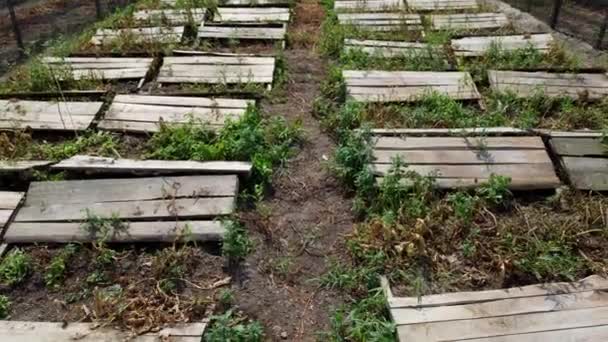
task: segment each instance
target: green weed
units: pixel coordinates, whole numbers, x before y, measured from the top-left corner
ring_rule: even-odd
[[[227,220],[222,222],[222,224],[226,230],[223,241],[222,248],[222,254],[232,260],[237,261],[241,260],[251,253],[254,246],[248,235],[247,231],[243,225],[233,220]]]
[[[72,244],[67,244],[59,254],[52,259],[49,265],[46,269],[44,277],[45,285],[49,288],[55,289],[59,288],[64,278],[67,269],[67,265],[71,257],[75,254],[77,250],[77,246]]]
[[[491,175],[487,182],[482,183],[476,190],[477,194],[485,201],[492,205],[499,205],[504,204],[506,200],[510,199],[512,194],[509,189],[511,179],[508,177],[492,174]]]
[[[126,232],[129,225],[121,220],[119,214],[114,213],[109,217],[103,217],[96,214],[88,208],[84,210],[85,214],[84,220],[79,227],[86,232],[90,237],[93,240],[99,245],[103,245],[110,238],[114,235]]]
[[[7,296],[1,295],[0,296],[0,319],[5,319],[9,316],[11,303],[8,298]]]
[[[259,322],[251,322],[243,323],[241,319],[235,316],[231,310],[229,310],[223,314],[212,316],[210,325],[205,334],[203,339],[207,342],[223,342],[227,341],[234,342],[261,342],[264,336],[263,329]]]
[[[340,61],[344,69],[367,70],[397,70],[420,71],[440,71],[448,69],[447,57],[441,48],[434,46],[429,47],[408,53],[404,53],[401,55],[392,56],[389,58],[379,54],[375,54],[371,55],[359,49],[352,49],[347,51],[341,55]]]
[[[2,260],[0,264],[0,283],[8,286],[12,286],[20,283],[25,280],[32,268],[32,262],[30,256],[20,249],[19,248],[15,248],[8,253]]]

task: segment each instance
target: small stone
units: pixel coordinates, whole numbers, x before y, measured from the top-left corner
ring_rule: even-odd
[[[288,335],[288,333],[284,331],[282,333],[281,331],[280,337],[283,339],[287,339]]]

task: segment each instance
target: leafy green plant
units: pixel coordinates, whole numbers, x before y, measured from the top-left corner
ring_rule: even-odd
[[[31,258],[22,250],[16,247],[5,256],[0,264],[0,283],[11,286],[21,283],[27,276],[32,269]]]
[[[33,147],[34,151],[31,153],[43,157],[44,159],[55,160],[67,159],[77,154],[93,151],[97,154],[116,157],[120,154],[116,151],[118,143],[110,132],[101,132],[87,131],[87,132],[71,140],[64,141],[58,144],[44,143]]]
[[[253,243],[250,239],[244,226],[238,222],[231,220],[224,220],[222,223],[226,230],[223,241],[222,250],[223,255],[233,260],[238,261],[247,256],[253,250]]]
[[[365,169],[372,160],[372,148],[370,143],[371,135],[369,130],[359,130],[346,135],[343,141],[336,150],[331,166],[331,168],[338,177],[347,185],[351,187],[355,185],[360,173]]]
[[[64,247],[62,251],[52,259],[49,265],[46,269],[45,276],[44,274],[45,285],[50,288],[57,289],[61,284],[63,279],[64,279],[67,268],[67,264],[72,256],[74,255],[77,250],[77,246],[73,244],[69,244]]]
[[[514,261],[514,265],[523,271],[529,273],[534,274],[538,280],[557,277],[564,277],[574,282],[583,261],[572,249],[568,244],[563,241],[553,240],[535,240],[532,244],[527,244],[527,251],[522,251],[524,255]]]
[[[7,296],[1,295],[0,296],[0,319],[5,319],[9,316],[11,303],[8,298]]]
[[[80,228],[89,234],[92,239],[102,246],[111,236],[111,234],[117,234],[124,233],[128,228],[128,224],[122,221],[118,213],[114,213],[109,217],[103,217],[96,214],[88,208],[84,209],[85,215],[84,221],[81,223]]]
[[[223,314],[212,316],[210,325],[206,332],[203,339],[207,342],[261,342],[264,336],[263,329],[259,322],[253,322],[243,323],[242,320],[234,315],[233,311],[229,310]]]
[[[452,206],[454,210],[456,217],[466,223],[470,222],[473,216],[477,206],[479,198],[466,192],[460,191],[455,193],[448,195],[448,201]]]
[[[509,199],[512,194],[509,189],[511,179],[508,177],[492,174],[491,175],[487,182],[482,183],[476,190],[477,194],[484,200],[489,203],[493,205],[497,205],[504,204],[505,201]]]

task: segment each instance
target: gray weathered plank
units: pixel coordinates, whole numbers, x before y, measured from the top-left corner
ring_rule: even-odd
[[[555,153],[561,156],[589,156],[608,157],[608,148],[602,144],[600,138],[553,138],[548,141]]]
[[[571,183],[576,189],[602,191],[608,191],[608,158],[571,157],[562,157],[562,161]]]
[[[167,23],[171,25],[181,25],[188,24],[192,22],[198,25],[203,22],[207,10],[204,8],[192,8],[190,9],[171,9],[149,10],[141,10],[133,12],[133,18],[137,21],[148,23]]]
[[[382,71],[372,70],[368,71],[352,70],[344,70],[343,74],[349,96],[359,102],[391,102],[418,101],[424,96],[432,92],[437,92],[458,100],[477,99],[481,97],[472,79],[471,75],[467,72],[423,72],[401,71]]]
[[[385,58],[406,57],[427,53],[439,52],[439,49],[432,45],[425,43],[412,42],[392,41],[368,40],[345,39],[344,44],[344,51],[361,51],[367,54]]]
[[[334,9],[337,11],[351,10],[366,11],[385,11],[394,10],[405,9],[405,2],[402,0],[335,0],[334,3]]]
[[[449,342],[463,341],[472,342],[538,342],[549,341],[572,342],[583,342],[608,341],[608,325],[598,325],[600,326],[595,326],[579,328],[575,328],[564,330],[558,330],[537,332],[522,334],[497,336],[491,337],[484,337],[464,340],[458,339],[450,340]]]
[[[457,165],[472,164],[540,164],[551,163],[551,160],[545,150],[491,150],[487,151],[473,150],[419,150],[411,151],[389,150],[373,150],[374,164],[390,164],[394,159],[398,157],[404,162],[409,165],[420,164],[442,164],[446,165],[453,164]]]
[[[235,26],[208,26],[203,24],[199,27],[198,34],[198,38],[210,38],[233,39],[246,39],[269,40],[284,40],[286,33],[286,26],[281,27]]]
[[[21,172],[33,169],[50,165],[53,162],[41,160],[19,160],[15,161],[9,160],[0,160],[0,173],[15,172]]]
[[[64,102],[42,101],[10,100],[0,100],[0,129],[22,129],[28,127],[35,130],[45,130],[49,129],[62,130],[84,130],[88,128],[103,104],[103,102]]]
[[[54,204],[80,204],[121,201],[141,201],[161,199],[212,197],[232,197],[236,195],[238,190],[238,178],[234,175],[206,175],[204,176],[187,176],[108,179],[78,180],[47,182],[32,182],[27,193],[26,206],[38,206],[42,207]]]
[[[466,37],[459,39],[455,39],[451,40],[451,46],[453,51],[456,56],[464,56],[468,57],[479,56],[483,56],[490,48],[494,46],[504,51],[513,51],[518,49],[533,48],[540,53],[545,54],[549,52],[553,43],[553,36],[550,34],[532,34],[528,35],[493,36],[473,37]]]
[[[479,136],[490,135],[518,135],[527,134],[529,133],[525,130],[509,127],[477,127],[473,128],[456,128],[452,129],[446,128],[424,128],[420,129],[416,128],[375,128],[370,130],[371,134],[378,137],[381,136],[397,136],[401,135],[414,136],[432,136],[436,135],[441,136],[464,136],[475,135]]]
[[[213,17],[213,22],[222,23],[287,23],[290,19],[290,12],[289,8],[279,7],[218,7],[216,12]]]
[[[139,175],[144,174],[192,173],[209,174],[229,174],[250,175],[252,167],[251,162],[230,161],[184,161],[146,160],[118,159],[83,155],[77,155],[53,165],[50,169],[94,172],[120,173],[131,172]]]
[[[166,222],[134,222],[126,223],[126,229],[117,231],[113,229],[108,232],[104,241],[112,243],[151,242],[166,242],[183,241],[189,239],[193,241],[217,241],[222,240],[226,230],[219,221],[184,221],[174,222],[168,221]],[[47,222],[21,223],[12,223],[4,236],[4,240],[8,243],[50,243],[89,242],[97,241],[100,236],[93,235],[85,230],[80,223],[60,222]]]
[[[498,149],[545,149],[545,145],[540,137],[443,137],[439,138],[431,137],[381,137],[376,140],[374,147],[376,149],[411,150],[435,150],[458,149],[489,149],[493,150]]]
[[[85,79],[98,79],[107,80],[144,78],[152,65],[153,58],[134,58],[112,57],[102,57],[98,58],[90,57],[67,57],[63,58],[53,57],[44,57],[43,62],[51,68],[61,70],[57,73],[57,77],[61,80],[68,77],[78,80]],[[135,63],[138,67],[125,67],[123,63]]]
[[[0,191],[0,209],[3,209],[14,210],[20,202],[23,196],[22,192]]]
[[[464,13],[462,14],[434,14],[430,16],[431,24],[433,29],[440,30],[446,29],[453,30],[470,30],[493,29],[500,28],[506,26],[509,22],[505,14],[501,13]]]
[[[286,6],[290,5],[291,1],[289,0],[224,0],[221,5],[228,6],[266,6],[270,5],[277,6],[282,6],[280,5]]]
[[[526,97],[531,96],[538,92],[542,92],[543,95],[551,97],[570,97],[576,99],[580,97],[587,99],[598,100],[608,95],[608,76],[602,73],[560,73],[538,72],[503,71],[489,70],[488,75],[491,88],[495,91],[511,91],[521,97]]]
[[[122,331],[106,327],[100,327],[93,323],[41,322],[11,321],[0,321],[0,340],[4,341],[21,342],[33,341],[42,342],[54,342],[78,340],[84,342],[103,342],[122,341],[127,340],[135,342],[149,342],[167,339],[178,342],[185,342],[200,341],[208,322],[179,324],[172,328],[164,328],[157,332],[151,332],[138,336],[133,337],[131,331]]]
[[[460,10],[473,10],[479,7],[476,0],[406,0],[408,8],[412,10],[419,11],[437,11]]]
[[[417,14],[408,14],[397,12],[364,12],[360,13],[338,13],[338,19],[340,24],[345,25],[351,25],[363,30],[382,31],[420,30],[423,28],[421,16]]]
[[[94,45],[107,45],[112,43],[119,39],[125,38],[137,43],[162,43],[166,44],[171,43],[176,43],[181,41],[184,31],[184,26],[172,27],[166,27],[163,26],[159,27],[128,28],[124,29],[98,29],[89,42]]]

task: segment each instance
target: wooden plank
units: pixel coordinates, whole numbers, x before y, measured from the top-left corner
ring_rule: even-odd
[[[275,65],[275,57],[263,57],[241,56],[208,56],[190,56],[168,57],[163,58],[164,65],[173,65],[177,64],[182,65],[192,64],[197,65]]]
[[[608,77],[604,74],[580,73],[564,73],[530,72],[504,71],[488,70],[488,76],[491,88],[495,91],[513,91],[517,95],[523,97],[530,96],[541,90],[545,96],[554,97],[559,97],[563,96],[570,97],[575,99],[582,96],[588,99],[596,100],[605,97],[608,93]]]
[[[273,7],[265,7],[261,8],[251,7],[218,7],[216,12],[213,17],[213,22],[232,23],[287,23],[290,19],[290,12],[289,8]]]
[[[43,57],[43,62],[49,64],[66,64],[89,63],[130,63],[145,64],[147,65],[152,63],[153,58],[140,58],[118,57]]]
[[[608,325],[599,325],[597,326],[579,328],[574,328],[563,330],[546,331],[513,335],[507,335],[491,337],[485,337],[462,340],[460,339],[450,340],[450,342],[460,341],[479,342],[536,342],[549,341],[572,342],[585,342],[608,341]]]
[[[192,22],[199,24],[203,21],[207,10],[204,8],[192,8],[190,9],[172,9],[150,10],[141,10],[133,12],[133,18],[138,21],[143,22],[163,23],[165,22],[173,25],[188,24]]]
[[[19,160],[15,161],[9,160],[0,160],[0,173],[13,172],[21,172],[36,168],[48,166],[53,163],[51,161],[37,160]]]
[[[599,131],[587,130],[586,129],[582,130],[565,131],[561,131],[546,129],[532,129],[532,131],[538,134],[545,136],[557,138],[599,138],[604,136],[604,133]]]
[[[59,67],[63,70],[68,70],[71,74],[69,76],[77,80],[84,79],[120,79],[141,78],[145,77],[152,63],[153,58],[98,57],[99,58],[87,57],[67,57],[63,58],[53,57],[45,57],[42,61],[51,67]],[[134,67],[123,68],[125,63],[138,65]],[[58,78],[63,79],[64,75],[61,72]]]
[[[76,340],[86,342],[104,342],[129,340],[135,342],[147,342],[158,341],[164,339],[169,339],[173,341],[187,342],[200,340],[206,328],[207,322],[197,323],[189,323],[179,324],[172,328],[164,328],[157,332],[151,332],[138,336],[133,337],[131,331],[122,331],[107,327],[99,327],[94,323],[73,323],[53,322],[0,321],[0,340],[6,341],[19,342],[35,341],[40,342],[52,342]]]
[[[525,191],[534,190],[553,189],[561,185],[555,178],[536,178],[532,180],[528,178],[511,178],[509,185],[509,190],[518,190]],[[459,189],[474,189],[478,187],[483,183],[488,182],[490,178],[435,178],[434,181],[433,186],[438,189],[444,189],[448,190]],[[384,177],[376,177],[377,184],[382,184]],[[401,181],[407,183],[409,182],[405,179]]]
[[[561,156],[599,156],[608,157],[608,149],[601,143],[601,139],[597,138],[551,138],[549,143],[555,153]]]
[[[396,12],[370,12],[353,13],[347,12],[349,13],[338,13],[338,19],[340,24],[357,26],[361,29],[370,30],[390,31],[411,30],[417,30],[422,29],[422,20],[420,15],[416,14],[407,14]]]
[[[451,46],[456,56],[483,56],[492,46],[496,46],[502,50],[507,51],[513,51],[518,49],[533,48],[541,53],[545,54],[549,52],[553,43],[553,36],[550,34],[532,34],[530,35],[491,36],[477,37],[466,37],[459,39],[455,39],[451,40]]]
[[[537,183],[548,184],[552,187],[560,185],[559,179],[557,177],[552,163],[537,164],[497,164],[475,165],[408,165],[405,171],[413,171],[423,176],[433,176],[439,178],[480,179],[489,179],[492,174],[509,177],[513,179],[517,179],[528,180],[530,185]],[[385,176],[392,166],[391,164],[373,164],[373,170],[376,175]]]
[[[10,209],[0,209],[0,229],[4,227],[11,217],[14,210]]]
[[[469,13],[465,14],[435,14],[430,16],[432,28],[437,30],[444,29],[473,30],[500,28],[506,26],[509,22],[505,14],[501,13]]]
[[[283,5],[287,6],[291,4],[290,0],[223,0],[221,5],[228,6],[266,6],[270,5],[272,6]]]
[[[251,162],[231,161],[184,161],[144,160],[120,159],[81,155],[77,155],[53,165],[51,169],[61,170],[105,172],[116,173],[133,172],[138,174],[147,173],[157,174],[178,173],[224,174],[229,174],[250,175],[252,168]]]
[[[405,163],[409,165],[418,164],[452,164],[456,165],[473,164],[544,164],[551,163],[549,156],[545,150],[491,150],[487,151],[473,150],[437,150],[433,151],[425,150],[410,151],[386,150],[373,150],[374,164],[391,164],[394,159],[398,157]]]
[[[597,291],[586,291],[577,293],[530,297],[525,298],[505,299],[495,301],[460,305],[435,307],[418,309],[419,308],[399,308],[391,310],[391,314],[396,325],[400,325],[437,322],[457,320],[464,320],[486,318],[498,316],[506,316],[532,313],[572,310],[605,306],[608,306],[608,293]]]
[[[400,341],[441,341],[458,339],[462,340],[483,337],[520,334],[561,329],[567,329],[601,325],[608,325],[608,307],[599,307],[586,309],[546,312],[467,320],[463,320],[398,326],[398,333]]]
[[[209,56],[191,56],[189,57],[172,57],[166,58],[157,78],[158,83],[181,83],[185,82],[196,83],[272,83],[274,71],[274,57],[269,57]]]
[[[41,206],[24,206],[16,213],[15,222],[47,222],[85,220],[87,210],[101,217],[110,217],[115,215],[125,220],[170,219],[206,219],[233,213],[235,206],[235,197],[203,197],[197,198],[168,199],[164,200],[135,200],[110,202],[58,204],[49,204]]]
[[[369,11],[376,10],[380,10],[384,11],[391,10],[405,9],[405,2],[401,0],[337,0],[333,2],[335,11],[352,10]]]
[[[105,45],[110,44],[116,40],[125,37],[138,43],[176,43],[182,40],[182,38],[184,31],[184,26],[177,27],[155,27],[133,28],[110,30],[112,29],[98,29],[89,42],[94,45]]]
[[[509,127],[476,127],[472,128],[457,128],[453,129],[447,128],[424,128],[420,129],[416,128],[375,128],[370,130],[371,134],[375,136],[386,136],[411,135],[426,136],[424,135],[433,136],[449,136],[453,135],[458,136],[464,136],[475,135],[479,136],[490,135],[518,135],[527,134],[529,133],[525,130]]]
[[[379,137],[375,143],[374,148],[377,149],[403,150],[418,150],[422,149],[427,150],[464,149],[486,149],[490,150],[501,149],[534,149],[545,150],[545,146],[541,137],[442,137],[438,138],[434,137]]]
[[[162,96],[140,95],[123,94],[121,95],[116,95],[113,100],[113,103],[123,103],[149,105],[167,105],[174,106],[197,107],[209,107],[232,108],[238,108],[245,109],[250,105],[255,105],[255,100],[242,99],[222,98],[193,97],[173,96]]]
[[[608,191],[608,158],[569,157],[563,157],[562,160],[564,167],[566,170],[570,181],[576,189],[602,191]]]
[[[412,10],[421,11],[438,11],[461,10],[473,10],[479,7],[476,0],[407,0],[407,7]]]
[[[147,75],[149,68],[132,68],[130,69],[79,69],[71,71],[71,77],[75,80],[92,79],[107,80],[130,79],[136,79],[143,78]]]
[[[560,294],[567,293],[577,293],[596,290],[601,291],[608,290],[608,279],[597,275],[593,275],[578,281],[572,282],[546,283],[503,289],[481,291],[459,292],[447,293],[417,297],[395,297],[389,298],[389,306],[392,308],[409,307],[416,308],[466,304],[493,301],[504,299],[510,299]]]
[[[168,221],[166,222],[129,222],[127,228],[123,231],[108,231],[108,237],[105,241],[109,243],[158,242],[172,242],[185,239],[192,241],[218,241],[222,240],[226,230],[219,221],[183,221],[175,222]],[[44,223],[37,222],[33,223],[12,223],[4,236],[4,240],[8,243],[52,243],[89,242],[96,241],[97,237],[84,230],[80,223]]]
[[[391,41],[346,39],[344,39],[344,47],[345,51],[360,51],[373,56],[379,56],[384,58],[407,57],[413,55],[424,53],[429,53],[439,49],[432,45],[424,43],[411,42]]]
[[[105,116],[103,120],[137,121],[158,123],[160,121],[171,123],[185,123],[193,120],[200,121],[214,125],[222,125],[229,120],[237,120],[247,111],[243,109],[228,109],[226,110],[217,108],[193,107],[158,106],[150,105],[122,104],[113,104]]]
[[[56,204],[80,204],[121,201],[140,201],[162,199],[212,197],[231,197],[236,196],[238,189],[238,178],[234,175],[208,175],[204,176],[186,176],[112,179],[76,180],[47,182],[32,182],[27,193],[26,206],[42,206]]]
[[[23,196],[23,193],[21,192],[4,191],[0,191],[0,209],[6,209],[13,210],[17,207],[21,200]]]
[[[58,102],[54,101],[39,101],[17,100],[0,100],[0,114],[4,115],[8,113],[15,113],[24,118],[35,118],[31,114],[64,114],[90,116],[95,116],[103,104],[103,102],[87,102],[69,101],[71,102],[62,101]]]
[[[272,40],[284,40],[286,33],[286,27],[258,27],[244,26],[240,27],[230,26],[231,27],[223,26],[209,26],[201,25],[198,31],[198,38],[212,38],[235,39],[256,39],[263,40],[267,39]]]
[[[99,129],[126,133],[152,133],[160,131],[160,123],[156,122],[146,122],[138,121],[136,122],[107,120],[103,120],[97,126]],[[221,129],[223,125],[204,124],[205,128],[214,131]],[[183,125],[183,123],[174,122],[172,123],[165,123],[165,125],[170,126],[176,126]]]

